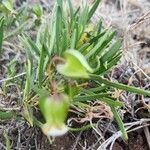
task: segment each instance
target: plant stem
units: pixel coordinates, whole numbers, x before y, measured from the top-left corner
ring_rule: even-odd
[[[96,80],[109,86],[120,89],[135,93],[147,96],[150,96],[150,91],[146,90],[145,90],[131,86],[122,84],[120,83],[113,82],[103,78],[102,77],[98,75],[90,74],[89,76],[91,80]]]
[[[91,124],[90,125],[86,125],[82,127],[78,128],[69,128],[70,131],[75,132],[83,131],[87,130],[91,128],[93,128],[93,126],[96,127],[96,123],[95,125],[94,123],[92,127]]]

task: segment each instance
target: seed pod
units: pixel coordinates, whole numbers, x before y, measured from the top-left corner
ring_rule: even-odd
[[[42,97],[39,102],[40,109],[46,121],[46,123],[44,124],[42,129],[44,133],[45,134],[49,136],[58,136],[62,135],[68,131],[66,124],[65,126],[65,121],[67,117],[68,112],[70,103],[69,97],[65,94],[56,94],[49,97]]]

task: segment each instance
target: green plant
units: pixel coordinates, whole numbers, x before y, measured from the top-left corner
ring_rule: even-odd
[[[72,4],[71,0],[64,1],[62,0],[57,0],[51,15],[52,16],[45,19],[41,25],[35,41],[25,33],[19,37],[26,51],[27,58],[26,71],[27,72],[23,98],[23,102],[24,110],[22,114],[30,123],[32,125],[35,123],[41,127],[47,136],[54,135],[51,131],[51,128],[56,129],[53,131],[64,129],[66,132],[65,120],[67,116],[68,109],[70,104],[78,105],[89,101],[100,100],[109,105],[119,126],[124,138],[127,139],[127,135],[122,121],[118,113],[117,109],[125,104],[117,99],[113,98],[112,95],[114,88],[120,89],[145,95],[150,97],[150,91],[146,91],[141,89],[115,82],[110,81],[104,78],[104,75],[121,59],[122,52],[121,48],[122,44],[122,39],[117,40],[114,38],[116,32],[111,28],[108,29],[104,27],[101,21],[96,25],[92,24],[90,20],[97,8],[101,0],[96,0],[90,8],[85,0],[85,2],[82,7],[75,9]],[[37,106],[38,102],[41,111],[44,117],[46,122],[43,124],[36,119],[33,114],[33,107]],[[85,86],[79,86],[82,84],[93,80],[93,87]],[[37,13],[40,9],[38,8],[34,9],[34,13]],[[84,95],[81,96],[81,94],[84,89]]]
[[[0,56],[2,52],[2,45],[3,41],[4,27],[4,19],[2,18],[0,18]]]

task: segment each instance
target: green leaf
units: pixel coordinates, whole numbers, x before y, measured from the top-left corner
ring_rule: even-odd
[[[106,74],[109,70],[110,69],[114,66],[115,66],[122,56],[122,52],[118,53],[114,58],[113,57],[111,61],[106,64],[106,66],[104,66],[104,65],[100,67],[100,69],[95,73],[101,75],[102,75]],[[101,64],[102,64],[102,63],[101,62]]]
[[[123,137],[126,141],[128,138],[127,132],[124,126],[124,122],[123,124],[121,117],[120,119],[120,116],[115,107],[111,106],[111,109],[116,120],[121,131],[123,135]]]
[[[60,45],[59,47],[61,39],[60,38],[61,34],[62,22],[62,11],[60,6],[57,6],[56,20],[56,30],[55,28],[56,32],[56,38],[55,36],[56,40],[57,53],[60,54],[61,54],[61,52],[60,47],[61,49]]]
[[[84,7],[81,13],[78,21],[79,27],[79,39],[81,37],[87,23],[88,16],[88,12],[89,8],[86,2],[85,6],[82,7]]]
[[[72,36],[71,43],[71,49],[74,49],[76,45],[77,35],[77,30],[75,29]]]
[[[89,75],[91,79],[95,81],[99,81],[99,82],[109,86],[112,87],[119,89],[120,89],[131,92],[147,96],[150,96],[150,91],[148,90],[146,90],[142,89],[127,85],[115,82],[110,81],[98,75],[91,74]]]
[[[24,109],[22,113],[23,117],[27,120],[32,127],[33,127],[33,112],[31,108],[28,104],[24,103],[23,108]]]
[[[113,98],[107,97],[102,97],[102,100],[108,104],[110,106],[117,107],[120,106],[118,107],[124,106],[124,103],[119,101],[114,100]]]
[[[91,39],[90,40],[89,42],[90,44],[97,43],[100,38],[105,34],[105,31],[101,33]]]
[[[108,62],[112,60],[114,56],[118,53],[119,50],[122,45],[122,40],[118,40],[118,41],[114,43],[112,47],[108,50],[102,58],[102,62],[106,62],[107,61]]]
[[[11,150],[10,146],[11,147],[10,139],[7,133],[6,134],[6,130],[3,135],[4,135],[6,146],[6,150]]]
[[[109,36],[111,31],[111,29],[108,29],[110,30],[106,30],[108,31],[102,36],[98,42],[93,48],[94,49],[92,49],[87,53],[86,58],[94,57],[95,56],[99,54],[100,53],[102,53],[102,51],[105,47],[110,41],[111,40],[108,41]]]
[[[43,60],[45,60],[45,56],[46,50],[44,46],[43,46],[42,50],[41,48],[39,63],[38,64],[38,80],[40,88],[41,87],[43,78],[44,76],[44,72],[45,74],[44,69],[44,65],[45,61]]]
[[[12,12],[13,10],[13,1],[11,0],[3,0],[2,3],[7,9],[8,10]]]
[[[61,0],[57,0],[57,2],[58,6],[62,7],[63,1]]]
[[[73,6],[71,0],[68,0],[69,7],[71,19],[71,25],[72,23],[72,22],[74,18],[74,13]]]
[[[92,45],[90,43],[86,43],[82,45],[79,49],[80,52],[82,53],[90,46]]]
[[[14,118],[16,114],[15,113],[14,111],[0,111],[0,120],[5,120]]]
[[[119,106],[123,106],[124,104],[122,102],[116,101],[110,98],[107,98],[107,96],[111,94],[108,93],[102,93],[100,94],[96,94],[84,96],[78,96],[74,98],[74,101],[78,101],[82,102],[80,101],[84,102],[94,100],[96,99],[104,102],[108,104],[109,105],[116,107]]]
[[[95,12],[101,0],[96,0],[90,10],[88,14],[88,19],[89,21]]]
[[[93,88],[88,89],[89,91],[94,92],[100,92],[108,88],[110,86],[104,85],[102,86],[101,86]]]
[[[30,49],[30,50],[32,53],[32,55],[34,51],[37,56],[40,56],[40,51],[38,47],[37,47],[35,43],[30,37],[26,35],[22,35],[23,41],[25,42],[23,42],[25,47],[29,49]]]
[[[38,18],[40,18],[43,14],[43,9],[41,5],[37,5],[33,6],[33,11]]]
[[[2,45],[3,41],[4,29],[4,19],[2,17],[0,20],[0,55],[2,52]]]
[[[88,72],[93,72],[93,70],[89,65],[85,58],[81,53],[76,50],[68,50],[64,53],[65,63],[63,64],[58,64],[56,68],[59,73],[69,77],[73,77],[78,78],[78,77],[83,78],[88,78]]]

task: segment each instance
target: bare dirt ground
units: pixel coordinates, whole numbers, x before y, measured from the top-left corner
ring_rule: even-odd
[[[0,150],[6,149],[4,136],[4,131],[7,131],[9,136],[12,150],[82,150],[106,150],[100,146],[104,143],[109,145],[106,149],[119,150],[150,150],[150,135],[149,131],[150,119],[150,115],[146,106],[146,105],[150,106],[150,97],[143,98],[132,93],[122,93],[122,99],[126,104],[125,108],[121,109],[122,118],[126,124],[131,123],[132,127],[129,132],[129,140],[124,142],[121,138],[117,139],[117,137],[112,135],[117,135],[117,127],[114,121],[103,119],[98,120],[98,121],[97,126],[89,130],[82,131],[76,132],[68,132],[65,136],[61,137],[55,139],[52,145],[45,136],[41,132],[37,127],[30,127],[28,123],[24,119],[16,118],[11,120],[5,121],[0,121]],[[92,20],[93,22],[97,22],[100,17],[104,20],[106,26],[112,26],[117,29],[118,37],[124,38],[124,47],[123,56],[119,65],[116,66],[112,72],[107,75],[112,79],[123,83],[141,87],[143,87],[146,89],[150,89],[150,0],[102,0],[102,3]],[[18,66],[20,66],[20,71],[22,65],[25,61],[24,54],[18,50],[17,52],[10,49],[8,49],[0,60],[0,80],[4,79],[6,75],[5,65],[9,62],[9,60],[15,57],[18,57]],[[7,96],[3,97],[0,93],[0,107],[15,106],[18,100],[17,89],[11,85],[10,91]],[[52,7],[54,1],[50,0],[41,0],[42,5],[47,9]],[[75,121],[71,121],[71,124],[76,124],[79,128],[83,125]],[[75,6],[79,4],[82,1],[75,0]],[[20,6],[22,1],[16,0]],[[40,2],[35,0],[31,3]],[[116,91],[116,93],[120,94],[120,91]],[[93,122],[97,121],[94,117]],[[116,138],[116,140],[112,140],[111,138]],[[84,123],[87,124],[86,120]]]

